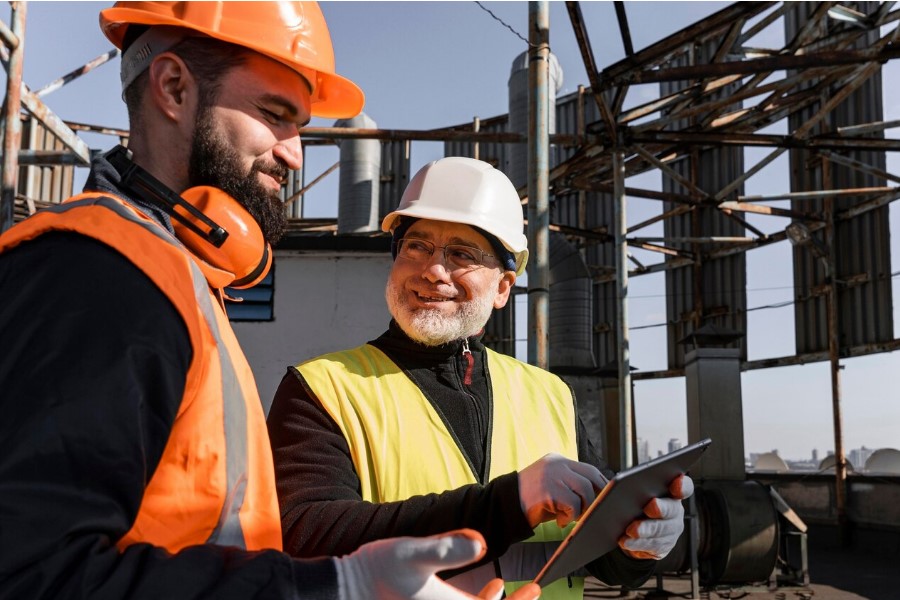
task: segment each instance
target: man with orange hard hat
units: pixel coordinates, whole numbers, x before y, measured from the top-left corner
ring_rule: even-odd
[[[0,235],[0,286],[7,291],[0,316],[4,355],[0,368],[0,598],[166,598],[414,599],[457,600],[473,597],[438,579],[435,573],[477,561],[486,552],[484,538],[472,530],[384,540],[364,546],[342,558],[295,559],[280,551],[282,539],[270,444],[255,382],[224,311],[224,287],[250,287],[265,276],[285,220],[279,192],[288,171],[302,166],[299,130],[312,116],[351,117],[360,112],[365,97],[356,85],[335,73],[330,34],[316,2],[219,2],[121,2],[99,14],[102,31],[122,52],[121,76],[130,124],[129,148],[118,146],[94,160],[84,193],[40,212]],[[497,579],[482,590],[482,597],[498,597],[503,584]],[[534,585],[519,598],[537,597]]]

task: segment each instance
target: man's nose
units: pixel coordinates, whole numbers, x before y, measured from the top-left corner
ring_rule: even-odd
[[[301,142],[299,134],[287,139],[280,140],[275,146],[273,153],[276,157],[283,161],[291,170],[298,170],[302,167],[303,159],[303,155]]]

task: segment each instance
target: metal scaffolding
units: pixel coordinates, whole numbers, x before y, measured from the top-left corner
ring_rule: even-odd
[[[439,141],[471,144],[474,156],[491,144],[536,144],[538,134],[564,158],[551,163],[546,177],[540,177],[541,149],[528,154],[534,177],[519,193],[528,207],[529,241],[550,231],[562,232],[583,249],[603,244],[618,251],[618,260],[592,265],[594,286],[618,285],[618,326],[594,329],[615,342],[623,398],[629,397],[630,381],[682,375],[684,365],[675,351],[665,371],[629,373],[626,278],[685,269],[684,290],[688,305],[684,319],[670,328],[669,345],[709,324],[727,324],[722,315],[746,312],[737,296],[715,304],[702,283],[718,267],[728,277],[724,260],[775,243],[792,242],[803,316],[796,355],[742,363],[743,370],[821,361],[831,362],[838,486],[838,511],[842,514],[846,466],[842,448],[839,373],[841,358],[900,349],[891,327],[879,333],[854,322],[849,313],[868,311],[891,320],[890,251],[884,235],[863,261],[874,265],[853,270],[838,251],[867,236],[876,238],[886,231],[888,205],[900,196],[900,176],[887,172],[883,153],[900,151],[900,139],[885,138],[884,131],[900,124],[886,121],[864,105],[874,83],[880,91],[880,65],[900,56],[894,3],[781,2],[738,2],[644,49],[634,50],[624,2],[613,3],[626,57],[602,69],[591,47],[589,29],[578,2],[565,3],[591,86],[570,99],[581,115],[577,128],[547,135],[536,127],[527,134],[504,132],[504,115],[428,131],[307,127],[301,131],[307,147],[349,138],[372,138],[388,142]],[[26,2],[12,2],[11,28],[0,23],[2,59],[8,75],[5,104],[0,232],[49,200],[24,193],[19,177],[22,165],[86,165],[91,153],[75,131],[100,131],[126,138],[128,132],[60,121],[39,98],[117,55],[113,50],[38,92],[33,92],[20,80]],[[700,160],[733,149],[764,149],[767,153],[712,189],[705,185],[697,167]],[[796,160],[791,190],[765,197],[744,195],[744,184],[785,153]],[[21,142],[22,115],[46,128],[62,145],[53,150],[24,147]],[[625,229],[624,211],[629,197],[663,202],[659,215]],[[754,47],[755,36],[777,23],[791,23],[783,47]],[[543,219],[545,197],[552,203],[579,202],[578,217],[551,222]],[[627,178],[654,171],[667,181],[667,192],[628,187]],[[617,218],[588,224],[585,202],[615,205]],[[658,98],[629,106],[629,89],[647,83],[659,84]],[[533,52],[537,55],[549,38],[549,25],[538,15],[531,24]],[[535,262],[528,272],[539,287],[544,286],[546,263]],[[294,221],[292,231],[323,230],[324,222]],[[627,253],[628,247],[655,253],[658,262],[641,261]],[[754,225],[745,220],[748,214],[772,216],[771,228]],[[640,235],[643,229],[663,221],[665,236]],[[546,347],[528,355],[537,364],[546,364]],[[770,207],[765,202],[777,199],[791,200],[791,209]],[[546,311],[529,328],[546,333]],[[787,134],[771,134],[766,129],[788,122]],[[738,234],[723,233],[711,224],[727,222]],[[293,196],[298,197],[328,173],[322,173]]]

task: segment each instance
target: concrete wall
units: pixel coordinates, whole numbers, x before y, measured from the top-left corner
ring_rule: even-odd
[[[264,408],[267,412],[278,385],[289,366],[324,353],[357,346],[378,336],[386,329],[390,318],[384,299],[384,289],[391,263],[390,254],[359,252],[278,250],[275,255],[274,302],[274,320],[270,322],[233,322],[234,329],[253,370]]]
[[[900,555],[900,477],[893,475],[850,475],[848,479],[847,514],[853,526],[853,536],[858,539],[878,539],[881,548],[887,552]],[[771,485],[794,511],[809,525],[828,525],[836,523],[837,516],[834,489],[835,479],[833,474],[752,473],[749,478]]]

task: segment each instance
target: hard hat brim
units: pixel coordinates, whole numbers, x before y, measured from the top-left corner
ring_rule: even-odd
[[[127,27],[134,24],[153,26],[164,25],[179,27],[199,32],[212,38],[247,48],[281,63],[299,73],[297,66],[311,67],[294,63],[268,51],[261,45],[235,38],[224,33],[193,24],[189,27],[180,19],[119,6],[115,6],[100,11],[100,28],[106,36],[117,48],[121,49]],[[339,75],[316,69],[318,82],[312,82],[316,87],[311,112],[312,116],[326,118],[351,118],[360,113],[364,105],[365,97],[361,89],[353,82]]]

